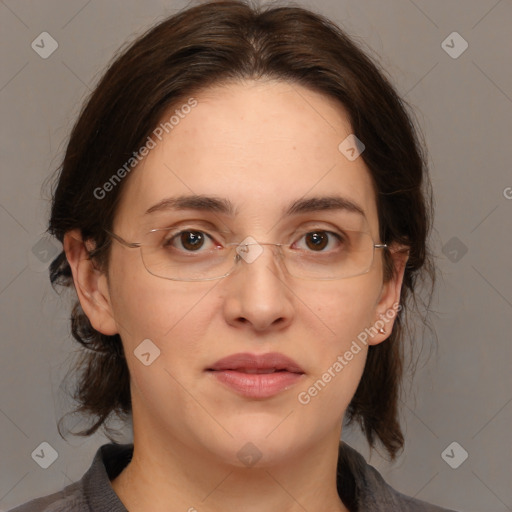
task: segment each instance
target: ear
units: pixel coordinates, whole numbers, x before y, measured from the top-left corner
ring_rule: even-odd
[[[380,296],[376,305],[375,317],[372,325],[373,329],[373,335],[368,338],[368,344],[372,345],[376,345],[382,342],[390,336],[397,314],[401,308],[400,303],[401,290],[406,264],[409,257],[409,248],[404,246],[396,245],[391,245],[389,249],[394,269],[393,275],[388,281],[383,283]]]
[[[119,333],[113,315],[106,274],[95,267],[89,255],[85,244],[90,244],[89,251],[95,245],[89,241],[83,242],[80,230],[76,229],[67,232],[64,236],[63,247],[72,272],[75,288],[82,308],[94,329],[105,335],[113,335]]]

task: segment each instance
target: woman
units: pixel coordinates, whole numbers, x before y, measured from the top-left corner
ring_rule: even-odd
[[[323,18],[299,7],[254,9],[242,1],[208,2],[172,16],[149,31],[115,60],[91,96],[73,129],[54,195],[49,231],[63,243],[64,251],[51,265],[51,283],[75,287],[78,300],[72,312],[72,334],[87,349],[81,362],[76,398],[94,423],[81,435],[91,435],[116,414],[132,422],[134,445],[104,444],[83,479],[58,493],[17,508],[17,512],[45,510],[110,511],[317,511],[446,510],[399,494],[353,449],[341,441],[343,420],[359,422],[371,447],[381,442],[393,460],[403,445],[398,406],[406,316],[417,298],[417,281],[434,274],[426,242],[431,224],[431,200],[423,150],[404,105],[383,75],[341,30]]]

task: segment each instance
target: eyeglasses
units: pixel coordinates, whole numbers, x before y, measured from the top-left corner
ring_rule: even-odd
[[[202,229],[188,228],[179,230],[175,228],[161,228],[151,230],[144,235],[141,242],[129,242],[109,230],[104,230],[109,236],[128,248],[139,248],[144,266],[151,275],[166,279],[180,281],[203,281],[220,279],[230,275],[241,261],[251,264],[258,259],[267,246],[273,248],[283,267],[291,276],[303,279],[320,280],[332,280],[353,277],[366,273],[372,268],[375,250],[387,248],[387,244],[375,244],[370,233],[366,231],[344,230],[337,232],[321,229],[310,229],[302,233],[298,241],[307,240],[297,249],[297,238],[288,244],[259,242],[249,236],[241,242],[219,244],[214,236]]]

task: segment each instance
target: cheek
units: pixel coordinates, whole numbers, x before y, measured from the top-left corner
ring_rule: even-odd
[[[317,348],[311,355],[311,372],[306,384],[301,390],[305,393],[299,403],[310,402],[323,410],[323,414],[337,414],[345,409],[357,389],[365,364],[368,347],[365,341],[365,330],[372,325],[379,289],[378,282],[369,274],[351,280],[317,289],[315,294],[304,295],[308,298],[307,304],[315,303],[313,310],[315,314],[308,316],[311,320],[306,328],[310,333],[316,332]],[[318,337],[319,329],[326,334]]]
[[[121,260],[111,273],[111,298],[113,313],[126,349],[133,349],[144,339],[151,339],[162,348],[168,345],[165,340],[186,338],[190,349],[194,349],[195,332],[199,331],[201,327],[198,316],[198,310],[204,309],[203,299],[216,283],[195,283],[195,287],[188,283],[166,280],[149,274],[143,266],[139,255],[135,251],[129,260]],[[208,314],[203,310],[203,316]]]
[[[352,279],[330,283],[322,288],[317,288],[315,292],[312,291],[304,297],[313,297],[306,300],[306,304],[312,305],[312,309],[320,320],[328,329],[330,343],[341,349],[365,329],[371,325],[374,320],[380,287],[378,281],[368,274]]]

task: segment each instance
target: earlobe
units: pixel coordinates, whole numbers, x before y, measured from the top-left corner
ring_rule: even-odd
[[[106,335],[113,335],[119,333],[113,315],[106,275],[95,267],[89,256],[81,235],[80,230],[76,229],[66,233],[63,242],[63,247],[72,272],[75,288],[82,308],[94,329]]]
[[[376,345],[387,339],[390,335],[396,318],[401,308],[400,302],[401,290],[406,266],[409,256],[409,248],[402,246],[391,246],[390,252],[394,268],[393,276],[387,281],[383,283],[381,292],[376,309],[376,316],[374,320],[374,327],[376,334],[369,340],[369,344]]]

